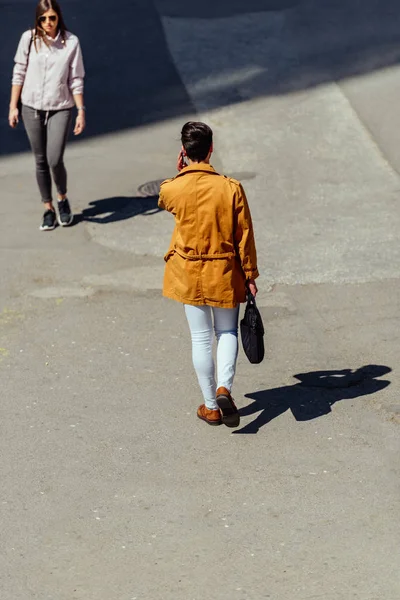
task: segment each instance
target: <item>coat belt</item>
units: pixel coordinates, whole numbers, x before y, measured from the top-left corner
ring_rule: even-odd
[[[188,254],[177,248],[174,248],[175,252],[182,257],[188,260],[196,261],[201,260],[224,259],[230,259],[236,256],[234,252],[221,253],[211,254]]]

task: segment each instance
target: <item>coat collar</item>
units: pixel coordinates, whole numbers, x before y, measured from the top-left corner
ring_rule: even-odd
[[[212,165],[205,163],[193,163],[183,168],[175,177],[179,177],[187,173],[192,172],[206,172],[218,175],[218,174],[212,166]]]

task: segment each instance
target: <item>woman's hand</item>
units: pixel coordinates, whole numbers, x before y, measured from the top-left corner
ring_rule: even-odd
[[[8,118],[10,127],[13,128],[15,128],[19,122],[19,112],[18,108],[10,108],[9,112],[9,116]]]
[[[80,135],[83,131],[85,128],[86,123],[85,118],[85,113],[83,110],[79,111],[76,120],[74,131],[73,130],[74,135]]]
[[[254,279],[249,279],[247,282],[247,286],[251,294],[255,297],[256,297],[258,290],[256,283]]]

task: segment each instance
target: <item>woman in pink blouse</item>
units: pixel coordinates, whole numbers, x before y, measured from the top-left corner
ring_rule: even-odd
[[[81,50],[78,38],[66,29],[60,7],[55,0],[40,0],[36,9],[35,29],[23,33],[15,57],[9,115],[9,123],[12,128],[16,127],[19,121],[20,113],[19,103],[21,102],[21,114],[36,162],[36,177],[45,210],[40,228],[42,230],[53,230],[58,222],[62,227],[72,224],[73,216],[67,196],[67,175],[63,159],[67,139],[72,119],[72,110],[75,104],[78,112],[74,130],[74,135],[78,135],[85,129],[85,110],[83,92],[85,75]],[[53,203],[51,174],[57,191],[58,209],[56,213]]]

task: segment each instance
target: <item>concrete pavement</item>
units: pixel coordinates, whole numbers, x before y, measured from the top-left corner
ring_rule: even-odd
[[[399,446],[398,355],[399,339],[399,212],[397,206],[399,179],[394,153],[395,120],[388,140],[387,111],[396,109],[390,99],[397,73],[360,67],[357,76],[338,81],[323,62],[317,84],[267,90],[299,52],[304,66],[308,49],[323,47],[324,37],[304,44],[310,30],[303,25],[314,3],[298,3],[289,10],[248,13],[236,1],[207,20],[179,4],[159,0],[152,14],[159,22],[172,71],[159,87],[160,98],[180,88],[176,114],[152,113],[141,124],[127,116],[114,131],[108,116],[102,132],[99,112],[90,115],[88,136],[67,148],[71,200],[79,216],[74,227],[45,234],[38,231],[40,215],[30,154],[2,152],[0,220],[0,369],[2,396],[1,474],[2,548],[0,560],[2,596],[16,600],[142,600],[258,600],[264,598],[292,600],[397,600],[400,589],[398,572]],[[234,392],[243,415],[239,430],[206,427],[194,415],[201,400],[190,362],[190,343],[181,305],[161,299],[162,259],[173,226],[170,216],[157,210],[153,190],[159,180],[173,174],[181,124],[189,117],[206,119],[216,131],[215,167],[243,180],[254,218],[261,269],[259,303],[265,322],[267,355],[263,365],[251,366],[241,352]],[[375,90],[384,79],[382,104],[387,106],[380,120],[377,95],[371,123],[362,90]],[[362,39],[376,40],[371,11],[366,13]],[[332,24],[333,3],[314,15],[315,21]],[[348,39],[325,36],[333,51]],[[71,17],[79,15],[77,3],[66,2]]]

